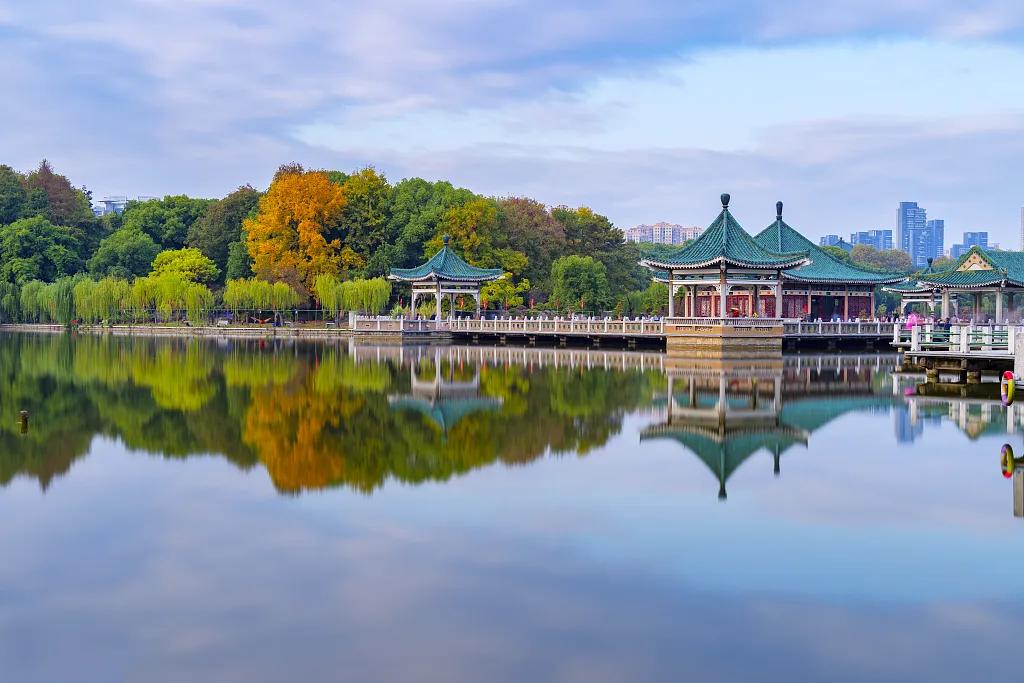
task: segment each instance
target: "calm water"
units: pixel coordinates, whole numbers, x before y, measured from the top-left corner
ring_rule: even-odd
[[[893,379],[891,355],[789,356],[776,366],[721,371],[667,368],[661,354],[477,348],[440,349],[5,336],[0,341],[0,675],[3,681],[347,680],[351,681],[994,680],[1017,677],[1016,639],[1024,626],[1024,520],[1014,517],[1013,482],[1000,473],[1000,447],[1006,442],[1023,455],[1018,417],[992,402],[908,397],[914,378]],[[28,434],[20,434],[18,411],[30,411]]]

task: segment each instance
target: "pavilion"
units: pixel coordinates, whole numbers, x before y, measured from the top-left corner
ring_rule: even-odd
[[[760,245],[742,228],[729,211],[730,194],[721,194],[722,210],[713,223],[693,242],[670,256],[659,259],[645,259],[640,263],[655,271],[664,271],[670,294],[668,318],[675,317],[675,293],[680,290],[685,290],[684,317],[726,317],[744,315],[775,316],[782,306],[782,272],[788,269],[810,264],[806,250],[791,252],[777,252]]]
[[[449,238],[446,234],[443,239],[444,247],[422,265],[412,268],[391,268],[388,276],[390,280],[410,283],[412,287],[411,309],[415,315],[417,298],[421,296],[433,296],[436,300],[436,319],[440,322],[442,314],[442,300],[447,294],[453,311],[456,296],[472,296],[476,302],[476,315],[480,315],[480,291],[482,284],[504,278],[504,272],[500,269],[487,269],[471,266],[449,247]]]
[[[941,317],[947,318],[952,316],[952,296],[971,295],[974,302],[972,317],[978,321],[982,302],[986,295],[994,296],[994,322],[999,323],[1005,322],[1004,298],[1009,294],[1008,305],[1009,312],[1015,312],[1015,295],[1024,291],[1024,252],[989,249],[974,246],[968,251],[949,269],[935,272],[929,269],[916,275],[914,280],[904,284],[902,289],[891,288],[904,298],[904,304],[908,302],[906,297],[916,295],[920,298],[924,291],[929,291],[933,298],[935,293],[941,294]]]
[[[809,263],[782,272],[783,292],[780,317],[790,318],[829,319],[838,314],[844,319],[872,316],[874,309],[874,291],[876,286],[900,282],[906,278],[906,273],[879,272],[860,267],[837,258],[806,238],[786,223],[782,218],[783,204],[780,200],[776,205],[776,220],[753,238],[761,247],[778,252],[807,252]]]

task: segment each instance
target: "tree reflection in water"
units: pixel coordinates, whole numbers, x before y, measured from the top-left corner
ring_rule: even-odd
[[[490,347],[361,347],[350,342],[310,343],[23,335],[5,335],[0,356],[0,484],[19,476],[34,477],[44,489],[88,451],[95,435],[119,439],[130,449],[171,458],[216,454],[241,468],[264,467],[277,490],[289,494],[339,485],[370,493],[390,479],[408,483],[444,480],[493,463],[519,465],[549,454],[587,454],[621,431],[625,415],[639,411],[649,420],[639,439],[670,439],[709,468],[724,499],[728,477],[752,457],[767,455],[777,475],[785,452],[806,448],[814,432],[846,412],[893,411],[897,432],[912,435],[919,415],[942,415],[973,435],[979,418],[991,429],[1005,430],[1020,419],[994,405],[977,407],[908,396],[891,372],[897,357],[884,355],[787,356],[770,366],[711,369],[673,367],[663,354]],[[18,414],[26,409],[31,417],[29,433],[21,435]]]
[[[0,350],[0,414],[11,416],[0,425],[0,483],[22,474],[36,478],[44,488],[87,452],[94,435],[118,438],[130,448],[167,457],[217,454],[246,469],[261,463],[279,491],[291,493],[340,485],[370,493],[390,478],[409,483],[445,479],[491,463],[524,464],[548,452],[584,454],[621,430],[623,415],[649,403],[666,381],[655,369],[582,368],[566,356],[562,361],[515,363],[497,356],[484,360],[464,349],[357,348],[345,345],[232,342],[223,347],[205,340],[8,335]],[[20,436],[16,416],[23,409],[32,415],[30,433]]]

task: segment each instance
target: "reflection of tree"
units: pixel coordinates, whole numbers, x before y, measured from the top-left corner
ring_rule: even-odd
[[[226,352],[200,340],[47,337],[10,335],[0,347],[0,415],[6,416],[0,426],[0,483],[20,474],[32,476],[45,485],[85,452],[95,434],[121,439],[127,447],[169,457],[217,453],[243,468],[262,463],[278,490],[290,492],[343,485],[370,492],[390,478],[409,483],[443,480],[495,462],[526,463],[546,453],[585,453],[619,431],[622,414],[649,400],[661,378],[652,373],[488,365],[431,358],[417,366],[416,378],[442,377],[472,389],[488,411],[448,411],[443,429],[428,413],[396,409],[388,403],[388,393],[410,393],[412,374],[390,361],[359,362],[340,349],[313,345],[282,348],[256,343],[236,343]],[[22,408],[31,411],[31,427],[27,436],[18,435],[15,417]]]

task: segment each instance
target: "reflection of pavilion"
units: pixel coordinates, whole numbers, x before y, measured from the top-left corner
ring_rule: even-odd
[[[668,374],[668,390],[665,422],[646,428],[641,434],[641,441],[656,439],[670,439],[679,443],[695,454],[712,472],[719,481],[719,499],[726,499],[726,481],[738,467],[756,452],[764,449],[773,456],[775,474],[780,472],[780,455],[795,443],[807,444],[808,432],[788,424],[781,419],[782,372],[778,370],[764,369],[749,369],[745,371],[729,370],[677,370]],[[676,383],[683,379],[686,388],[681,396],[677,396]]]
[[[425,378],[420,376],[416,362],[410,365],[410,394],[389,396],[389,403],[394,409],[419,412],[438,425],[444,436],[458,422],[470,414],[498,409],[503,402],[498,398],[482,396],[480,392],[480,365],[470,365],[472,375],[468,378],[458,376],[456,364],[444,360],[438,347],[431,364],[434,370],[432,376]]]

